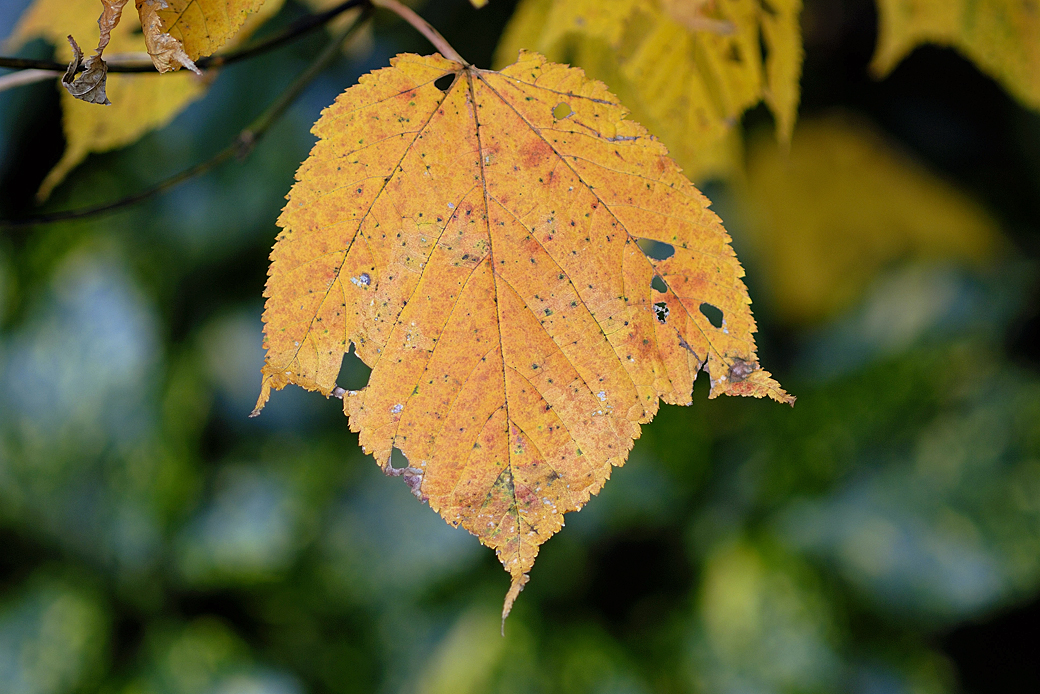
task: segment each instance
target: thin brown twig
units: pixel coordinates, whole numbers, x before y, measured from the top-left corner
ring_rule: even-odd
[[[141,191],[108,203],[82,208],[40,215],[18,220],[0,220],[0,228],[13,228],[44,224],[96,216],[123,208],[165,192],[184,182],[209,171],[232,158],[245,159],[261,138],[299,96],[310,83],[341,54],[341,45],[372,15],[369,7],[352,23],[336,34],[330,42],[308,67],[284,90],[277,100],[240,132],[233,142],[209,159]]]
[[[201,69],[216,68],[250,58],[276,48],[301,36],[327,23],[347,10],[357,7],[370,5],[369,0],[346,0],[338,5],[324,12],[301,18],[277,34],[254,44],[224,55],[216,55],[201,58],[194,63]],[[0,56],[0,68],[8,68],[18,70],[34,69],[54,71],[58,73],[64,73],[68,65],[54,61]],[[108,73],[148,73],[159,74],[150,61],[140,61],[120,63],[115,61],[108,61]]]
[[[463,58],[458,53],[436,29],[415,12],[397,0],[371,0],[372,4],[395,13],[410,24],[418,31],[445,57],[467,67],[472,65]]]
[[[1,76],[0,77],[0,92],[13,88],[60,77],[62,73],[50,70],[27,69]]]

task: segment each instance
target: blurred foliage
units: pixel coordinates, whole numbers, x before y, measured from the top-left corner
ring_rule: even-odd
[[[146,75],[112,73],[107,82],[108,93],[116,98],[106,109],[90,108],[93,104],[75,98],[67,91],[61,92],[64,132],[66,143],[64,154],[42,183],[37,195],[45,200],[59,183],[91,153],[117,149],[133,143],[145,133],[168,124],[181,110],[204,93],[208,80],[183,71],[161,82]],[[67,63],[72,57],[72,50],[66,39],[69,34],[85,42],[97,32],[99,3],[89,0],[38,0],[23,14],[11,35],[4,34],[6,48],[17,48],[33,38],[43,38],[55,45],[57,60]],[[109,54],[126,54],[145,55],[147,51],[140,23],[128,12],[129,20],[118,24],[112,32]],[[238,45],[280,8],[283,0],[268,0],[257,13],[253,14],[231,42],[231,46]]]
[[[1040,110],[1040,74],[1036,69],[1040,62],[1040,14],[1033,3],[1008,0],[878,0],[880,26],[878,47],[870,69],[882,77],[919,44],[928,42],[956,48],[977,64],[979,68],[999,81],[1012,94],[1029,107]]]
[[[501,637],[496,616],[507,578],[472,536],[449,527],[361,454],[336,402],[288,389],[256,419],[247,419],[259,384],[261,291],[278,208],[313,140],[308,131],[321,109],[348,85],[398,51],[429,51],[407,27],[377,16],[369,52],[355,50],[312,86],[244,165],[232,163],[165,196],[112,216],[0,234],[0,692],[18,694],[292,694],[364,692],[853,692],[858,693],[1033,692],[1040,677],[1024,624],[1035,633],[1040,600],[1040,120],[950,49],[920,48],[880,83],[868,77],[877,23],[872,1],[806,3],[802,122],[787,155],[775,148],[767,110],[753,110],[740,125],[750,140],[748,184],[711,183],[706,187],[746,263],[765,361],[800,400],[794,410],[735,399],[709,401],[698,383],[692,408],[664,408],[610,484],[548,544]],[[308,64],[326,39],[321,33],[222,72],[208,93],[161,130],[120,151],[92,156],[56,190],[47,210],[110,200],[206,157],[224,144]],[[38,185],[61,156],[61,116],[54,84],[40,84],[0,94],[0,217],[28,213]],[[513,4],[497,0],[478,12],[465,0],[427,4],[422,12],[466,55],[486,66]],[[350,388],[365,384],[365,369],[351,355],[339,382]],[[0,4],[0,34],[7,35],[26,2]],[[290,1],[261,36],[307,11]],[[50,47],[35,41],[24,54],[49,55]]]
[[[501,69],[515,62],[520,49],[536,50],[551,60],[581,66],[588,76],[606,83],[637,121],[667,144],[672,157],[694,181],[711,176],[730,176],[740,169],[738,161],[743,142],[736,124],[747,109],[765,100],[774,115],[778,141],[789,143],[797,112],[802,53],[799,23],[802,0],[774,0],[768,4],[744,0],[711,1],[697,0],[616,0],[604,3],[593,0],[521,0],[495,51],[495,69]]]
[[[769,137],[761,137],[750,147],[745,195],[758,220],[747,227],[748,239],[764,273],[780,319],[796,323],[819,320],[849,307],[886,264],[911,259],[952,259],[983,266],[991,261],[1002,241],[998,226],[988,213],[966,193],[957,189],[896,148],[866,123],[847,114],[835,113],[820,119],[802,120],[796,132],[797,142],[785,153]]]

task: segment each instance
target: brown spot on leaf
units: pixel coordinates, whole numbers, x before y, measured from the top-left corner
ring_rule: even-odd
[[[758,362],[747,362],[739,358],[735,358],[729,370],[728,376],[731,383],[737,383],[743,381],[752,373],[759,368]]]
[[[548,159],[552,154],[552,148],[540,138],[535,138],[528,141],[522,146],[519,153],[522,169],[532,169]]]

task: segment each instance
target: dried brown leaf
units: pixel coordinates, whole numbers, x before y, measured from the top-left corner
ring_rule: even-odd
[[[84,62],[82,50],[70,34],[68,40],[73,51],[73,57],[65,73],[61,79],[62,84],[72,97],[94,104],[110,105],[105,89],[107,74],[107,63],[97,54],[93,55]],[[83,70],[77,74],[82,64]]]
[[[110,42],[112,30],[118,25],[123,8],[129,0],[102,0],[103,10],[97,21],[100,31],[98,46],[94,53],[84,61],[82,51],[71,34],[67,37],[73,52],[73,57],[61,81],[66,90],[75,98],[91,103],[106,105],[111,104],[106,95],[107,65],[101,55]],[[82,71],[77,77],[77,72],[82,67]]]
[[[159,15],[159,10],[167,9],[169,5],[163,0],[136,0],[136,5],[139,12],[146,46],[153,63],[159,72],[169,72],[184,67],[198,74],[202,74],[185,50],[180,40],[175,38],[164,30],[163,22]]]

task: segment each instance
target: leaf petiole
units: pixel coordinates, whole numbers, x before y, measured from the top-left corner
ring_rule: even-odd
[[[444,57],[468,67],[472,65],[462,57],[435,28],[415,12],[397,0],[371,0],[371,4],[393,12],[410,24],[426,38]]]

